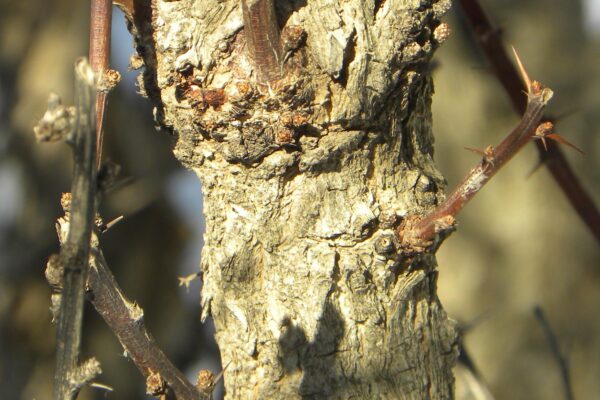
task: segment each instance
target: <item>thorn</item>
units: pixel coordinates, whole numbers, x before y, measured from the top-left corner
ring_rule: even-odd
[[[542,136],[538,138],[541,140],[541,141],[545,150],[545,151],[549,151],[548,150],[546,139],[546,136]]]
[[[558,143],[566,145],[574,149],[582,154],[586,154],[584,152],[573,144],[568,141],[561,136],[553,132],[554,126],[551,122],[544,122],[538,126],[535,132],[534,138],[541,140],[544,147],[547,152],[547,145],[546,138],[553,140]]]
[[[511,47],[512,49],[516,59],[520,72],[525,83],[527,88],[528,94],[531,94],[532,81],[523,64],[516,50],[512,45]]]
[[[90,385],[91,387],[107,391],[108,392],[113,392],[114,390],[115,389],[107,385],[96,382],[92,382]]]
[[[547,121],[542,123],[536,128],[536,130],[534,136],[534,138],[541,140],[544,148],[546,151],[548,150],[547,145],[546,138],[549,133],[554,129],[554,124],[553,126],[552,122]]]
[[[484,151],[476,148],[464,147],[464,149],[478,154],[483,156],[485,155]]]
[[[216,385],[220,380],[223,376],[225,372],[231,363],[232,361],[230,360],[225,366],[221,372],[214,378],[214,384]]]
[[[184,277],[178,277],[179,282],[179,286],[185,286],[187,290],[188,289],[192,281],[201,276],[201,272],[197,272],[186,276]]]
[[[579,152],[580,154],[584,155],[585,153],[580,149],[573,144],[568,141],[558,134],[551,133],[545,136],[557,142],[568,146]]]
[[[488,145],[484,150],[482,150],[474,148],[465,147],[465,149],[475,153],[480,154],[483,158],[483,162],[493,167],[494,165],[494,148],[492,145]]]
[[[118,223],[124,219],[124,216],[122,215],[103,225],[99,228],[101,233],[103,234],[105,233],[114,226]]]

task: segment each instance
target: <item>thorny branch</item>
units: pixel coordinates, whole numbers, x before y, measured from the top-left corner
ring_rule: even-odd
[[[92,253],[92,262],[88,282],[91,294],[91,301],[96,310],[100,314],[121,343],[127,355],[135,364],[146,379],[146,389],[148,394],[154,396],[165,395],[169,398],[175,398],[180,400],[204,398],[210,398],[210,392],[201,394],[171,362],[158,346],[151,335],[146,329],[143,318],[143,310],[136,304],[129,301],[122,292],[110,271],[100,250],[94,249]]]
[[[66,214],[58,220],[57,229],[62,248],[61,256],[51,256],[46,271],[47,280],[56,290],[52,297],[54,317],[59,319],[59,327],[64,315],[70,315],[57,307],[69,307],[79,302],[82,307],[84,290],[83,281],[94,306],[113,331],[133,361],[146,378],[147,394],[178,399],[209,399],[214,385],[205,379],[198,383],[198,390],[186,380],[185,376],[174,367],[157,345],[145,328],[141,308],[127,300],[109,270],[99,248],[98,234],[105,232],[123,217],[118,218],[106,224],[90,210],[85,212],[85,220],[80,210],[81,195],[75,188],[75,178],[73,194],[65,193],[60,201]],[[48,110],[34,130],[39,141],[56,141],[62,138],[73,141],[72,132],[73,120],[81,119],[85,124],[79,124],[88,129],[86,145],[91,146],[86,152],[86,193],[97,206],[101,196],[109,190],[118,172],[118,166],[107,164],[96,173],[95,169],[93,123],[93,92],[87,96],[87,110],[63,107],[58,95],[50,95]],[[77,368],[76,363],[79,345],[77,345],[74,367],[59,367],[56,371],[67,371],[59,376],[68,382],[57,388],[56,399],[74,399],[80,388],[100,373],[99,364],[93,358]],[[68,296],[71,278],[75,270],[69,258],[65,261],[63,253],[68,257],[72,253],[71,249],[77,250],[77,276],[82,299],[73,302]],[[73,236],[78,237],[82,220],[86,223],[88,233],[85,239],[85,255],[81,249],[69,245]],[[93,264],[84,276],[80,270],[85,259]],[[66,343],[80,343],[80,328],[75,339],[67,338]],[[88,73],[92,76],[91,84],[95,85],[94,74],[86,63]],[[59,328],[59,354],[62,341]],[[98,231],[91,232],[94,221]],[[81,159],[81,153],[76,153],[76,161]],[[74,146],[74,150],[84,150],[80,147]],[[90,243],[92,247],[90,258]]]
[[[432,245],[436,234],[454,229],[455,223],[455,218],[462,209],[498,171],[508,161],[535,136],[544,138],[553,129],[549,122],[539,124],[546,105],[551,98],[553,93],[550,89],[542,86],[539,82],[531,80],[519,61],[522,74],[527,86],[527,104],[524,115],[519,123],[507,137],[497,146],[486,149],[484,156],[478,165],[473,168],[459,186],[433,211],[424,217],[408,217],[400,224],[398,232],[402,247],[406,250],[419,252]]]
[[[551,327],[541,307],[537,306],[534,309],[534,314],[539,323],[540,323],[552,352],[558,363],[560,370],[564,388],[565,400],[572,400],[574,399],[569,372],[568,361],[561,351],[558,340]]]
[[[51,286],[56,289],[52,297],[54,317],[60,320],[68,314],[56,308],[78,304],[68,298],[66,293],[70,293],[68,276],[75,270],[68,258],[65,262],[63,253],[69,256],[74,248],[78,250],[76,262],[81,263],[88,259],[92,264],[85,279],[80,270],[77,277],[81,277],[81,306],[83,302],[83,281],[94,306],[113,331],[133,361],[146,378],[147,394],[179,399],[209,399],[215,382],[199,377],[198,390],[186,380],[184,375],[174,367],[157,345],[145,328],[141,308],[127,300],[109,270],[99,248],[98,234],[105,232],[123,217],[118,218],[105,224],[90,211],[86,211],[85,221],[89,230],[86,240],[86,251],[83,255],[79,249],[69,245],[71,238],[74,234],[79,236],[82,214],[79,210],[81,201],[79,193],[74,188],[73,195],[64,193],[61,202],[66,215],[58,219],[57,228],[62,249],[61,256],[51,256],[46,271],[46,277]],[[86,123],[80,125],[89,128],[86,144],[93,147],[95,143],[93,132],[93,92],[87,96],[88,109],[64,107],[57,95],[50,95],[48,109],[42,120],[33,128],[39,141],[75,140],[72,133],[74,121],[80,118]],[[107,164],[96,173],[93,148],[89,148],[86,153],[88,179],[86,183],[88,189],[85,193],[92,197],[97,207],[101,197],[114,183],[119,167]],[[67,385],[59,389],[61,394],[54,395],[56,399],[74,398],[81,387],[100,373],[99,365],[94,358],[77,367],[67,368],[62,367],[57,370],[65,370]],[[66,343],[80,343],[80,332],[76,339],[67,339]],[[92,77],[91,84],[95,85],[94,74],[86,63],[88,72]],[[94,221],[98,231],[91,231]],[[80,153],[76,153],[76,160],[81,159]],[[204,377],[208,371],[202,371]],[[63,342],[59,339],[58,346]],[[90,258],[90,243],[92,247]]]
[[[138,368],[146,378],[147,394],[176,399],[210,399],[214,385],[213,381],[199,380],[197,389],[187,381],[185,377],[166,357],[145,327],[143,320],[143,312],[141,308],[128,300],[122,292],[108,268],[99,247],[98,234],[105,232],[123,217],[119,217],[106,224],[96,215],[95,222],[98,230],[91,234],[91,254],[88,258],[91,265],[89,269],[86,284],[88,297],[98,312],[105,320]],[[52,95],[49,104],[49,110],[36,128],[36,133],[39,138],[49,140],[58,136],[53,130],[64,132],[64,112],[67,108],[61,106],[56,95]],[[63,287],[63,264],[59,256],[51,256],[46,271],[46,277],[51,286],[57,289],[53,295],[53,315],[58,316],[56,304],[58,300],[63,304],[60,291]],[[92,359],[69,374],[73,397],[79,388],[100,373],[98,362]],[[69,193],[63,195],[61,202],[66,215],[58,219],[57,228],[61,245],[66,246],[71,227],[72,209],[72,197]],[[118,166],[107,164],[97,174],[97,187],[96,204],[100,203],[100,198],[111,186],[118,172]],[[94,164],[90,164],[93,172]],[[204,375],[209,371],[201,371]],[[94,142],[93,136],[89,139]],[[66,397],[56,397],[62,399]]]
[[[80,375],[78,363],[81,341],[81,334],[85,289],[85,283],[87,279],[90,244],[96,208],[96,152],[94,106],[96,87],[95,76],[86,59],[78,59],[75,65],[76,84],[75,88],[77,109],[75,131],[71,138],[66,138],[72,146],[74,161],[74,171],[71,191],[72,195],[70,209],[70,225],[66,241],[61,247],[59,259],[62,271],[62,294],[58,319],[57,338],[57,348],[54,395],[54,399],[74,399],[83,382],[74,379]],[[87,375],[86,379],[94,378]]]
[[[494,28],[477,0],[460,0],[461,7],[479,45],[494,71],[500,82],[509,96],[514,107],[519,114],[524,113],[527,103],[522,95],[524,88],[516,68],[506,53],[498,30]],[[536,144],[542,162],[548,167],[553,177],[567,197],[573,207],[592,232],[596,239],[600,244],[600,212],[589,195],[585,190],[572,170],[564,155],[556,143],[549,141],[546,149],[543,142],[539,141]]]

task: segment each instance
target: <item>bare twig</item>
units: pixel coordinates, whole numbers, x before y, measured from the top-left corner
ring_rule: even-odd
[[[534,310],[534,315],[542,327],[548,343],[560,369],[561,376],[563,383],[565,398],[567,400],[573,400],[574,398],[570,378],[568,363],[568,361],[561,351],[558,340],[551,327],[541,307],[535,305]]]
[[[112,0],[91,0],[89,58],[92,69],[98,76],[102,76],[107,70],[109,65],[111,41],[111,28]],[[107,95],[106,91],[98,91],[96,99],[96,146],[98,154],[97,159],[97,169],[100,166],[103,140],[103,132],[102,128]]]
[[[494,398],[488,386],[483,377],[477,368],[461,340],[459,344],[459,352],[458,364],[459,368],[456,369],[457,380],[459,373],[462,378],[463,383],[468,392],[471,397],[468,397],[478,400],[493,400]]]
[[[110,271],[102,254],[99,250],[92,250],[92,262],[88,282],[91,293],[91,301],[97,311],[103,318],[117,337],[128,355],[146,379],[148,393],[154,396],[163,395],[181,400],[202,398],[198,391],[170,361],[157,345],[152,336],[146,329],[143,318],[143,310],[136,304],[129,301],[122,292]]]
[[[281,69],[283,61],[283,53],[280,36],[280,32],[275,11],[273,0],[241,0],[243,14],[244,32],[247,42],[247,47],[254,66],[257,71],[257,77],[260,83],[268,84],[277,80],[281,77]]]
[[[399,227],[399,235],[402,245],[405,249],[421,251],[430,246],[436,234],[454,228],[456,216],[462,209],[498,171],[507,162],[541,129],[548,129],[547,123],[538,126],[547,102],[551,99],[553,93],[550,89],[542,86],[539,82],[531,80],[526,71],[522,69],[522,75],[528,85],[526,110],[520,122],[506,138],[497,146],[487,148],[482,159],[478,165],[473,168],[459,186],[434,211],[422,218],[416,217],[407,217]]]
[[[517,70],[505,50],[498,30],[493,28],[491,23],[477,0],[460,0],[461,7],[480,47],[493,69],[500,82],[509,96],[514,107],[520,115],[525,111],[526,103],[522,93],[525,88],[520,80]],[[536,145],[542,162],[548,167],[553,177],[567,197],[573,207],[590,230],[600,244],[600,212],[573,172],[567,160],[556,143],[549,142],[546,150],[542,142],[538,141]]]
[[[62,282],[63,286],[57,332],[57,365],[55,373],[54,399],[74,399],[81,385],[73,378],[79,375],[77,366],[80,348],[84,298],[84,286],[87,278],[90,243],[95,214],[96,170],[96,154],[94,101],[96,90],[95,76],[86,59],[78,59],[75,65],[76,84],[75,86],[77,111],[75,133],[69,141],[73,148],[74,166],[70,210],[70,224],[66,241],[61,247],[60,262],[63,271]]]

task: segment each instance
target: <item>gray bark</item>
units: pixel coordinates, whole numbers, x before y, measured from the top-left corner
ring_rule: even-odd
[[[233,0],[153,0],[149,28],[139,14],[134,18],[138,49],[145,62],[144,89],[156,104],[156,121],[176,135],[175,156],[202,179],[207,230],[202,258],[203,285],[202,294],[203,316],[214,318],[223,365],[228,399],[354,398],[381,399],[453,397],[452,367],[456,356],[457,333],[435,295],[437,275],[434,255],[408,256],[396,250],[395,228],[404,215],[426,213],[443,197],[444,180],[434,167],[430,112],[432,85],[428,69],[430,57],[443,35],[436,31],[450,1],[404,0],[332,0],[278,1],[276,5],[285,53],[281,79],[267,86],[257,83],[251,55],[247,55],[240,3]]]

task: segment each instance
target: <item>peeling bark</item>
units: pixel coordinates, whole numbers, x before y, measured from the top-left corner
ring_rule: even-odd
[[[433,165],[430,105],[432,85],[428,69],[430,57],[442,36],[434,33],[450,1],[406,0],[311,0],[277,1],[275,6],[281,33],[283,60],[280,78],[264,83],[254,65],[243,26],[241,2],[230,0],[152,0],[150,8],[134,2],[135,13],[131,18],[140,56],[145,60],[144,90],[155,103],[157,122],[176,136],[175,156],[202,179],[207,230],[202,258],[204,287],[202,294],[203,318],[214,318],[223,364],[229,364],[224,378],[228,399],[353,398],[380,399],[453,397],[452,367],[456,357],[457,335],[453,321],[449,320],[436,297],[436,265],[433,253],[409,257],[400,253],[394,231],[404,216],[425,213],[443,199],[444,180]]]

